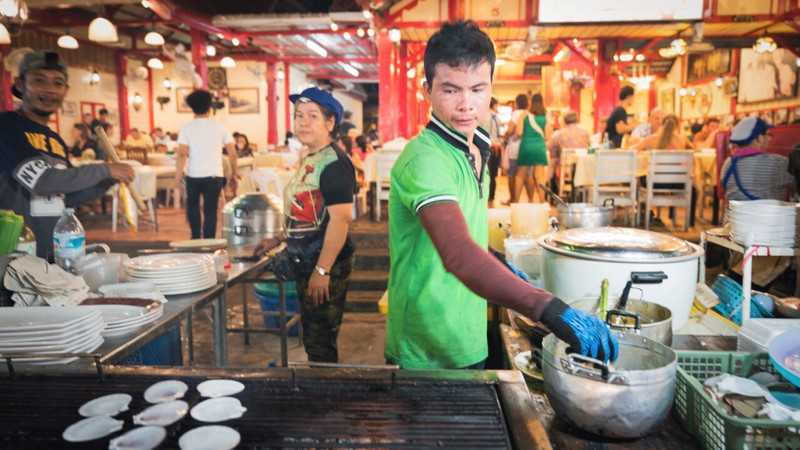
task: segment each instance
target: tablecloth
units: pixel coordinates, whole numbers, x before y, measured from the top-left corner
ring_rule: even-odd
[[[584,153],[572,154],[567,164],[575,164],[574,185],[580,187],[592,186],[594,182],[596,166],[596,162],[595,155],[591,155]],[[706,173],[710,178],[710,184],[716,185],[717,176],[715,168],[716,166],[716,154],[711,152],[699,151],[694,153],[693,170],[694,185],[700,189],[703,185]],[[639,152],[637,155],[637,176],[646,176],[648,171],[650,152]]]
[[[250,175],[253,182],[260,192],[269,193],[274,194],[282,198],[284,190],[294,172],[274,167],[256,167]]]

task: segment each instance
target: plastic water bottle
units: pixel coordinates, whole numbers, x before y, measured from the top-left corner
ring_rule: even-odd
[[[56,264],[68,271],[72,270],[77,260],[85,254],[85,232],[83,226],[74,214],[74,209],[68,208],[63,212],[54,229],[53,238],[54,255]]]

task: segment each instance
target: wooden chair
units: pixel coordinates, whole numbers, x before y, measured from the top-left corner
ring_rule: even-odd
[[[594,183],[592,187],[592,198],[594,204],[600,206],[608,199],[613,199],[615,206],[628,207],[632,208],[632,222],[636,226],[637,218],[637,156],[634,150],[598,150],[595,155],[595,168]]]
[[[645,228],[649,230],[650,221],[649,212],[651,207],[678,207],[686,209],[684,231],[688,231],[691,217],[690,213],[693,177],[693,164],[694,156],[692,150],[652,150],[650,155],[647,178],[647,186],[640,189],[640,202],[644,204],[645,222]]]
[[[393,166],[400,154],[399,152],[379,152],[375,155],[376,161],[376,169],[374,178],[375,182],[374,200],[373,207],[373,219],[380,222],[381,212],[381,200],[389,200],[390,178],[391,170]]]
[[[126,147],[126,159],[133,160],[137,161],[144,165],[148,165],[148,149],[144,147]]]

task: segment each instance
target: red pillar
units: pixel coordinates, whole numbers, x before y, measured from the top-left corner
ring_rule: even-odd
[[[9,111],[13,110],[13,101],[11,92],[11,88],[14,82],[13,75],[2,66],[0,69],[0,111]],[[10,46],[3,46],[0,56],[4,58],[11,50]]]
[[[123,141],[130,131],[130,124],[128,102],[128,91],[124,82],[124,78],[127,72],[127,61],[122,50],[120,50],[115,53],[115,64],[117,88],[120,129],[120,137]]]
[[[649,86],[648,99],[648,109],[651,110],[655,109],[658,105],[657,98],[657,93],[655,85],[655,81],[652,81]]]
[[[581,85],[578,83],[570,83],[570,110],[574,112],[580,117],[581,91]]]
[[[270,145],[277,145],[277,101],[276,78],[276,63],[266,63],[267,69],[267,116],[267,143]]]
[[[154,104],[155,100],[154,98],[153,75],[152,71],[148,66],[147,71],[148,75],[147,84],[147,96],[149,119],[149,128],[151,132],[155,128],[154,121]]]
[[[411,130],[410,115],[408,109],[408,79],[407,75],[408,67],[408,55],[406,43],[402,43],[399,47],[398,52],[398,61],[396,75],[397,85],[399,89],[398,94],[399,115],[398,119],[399,131],[400,135],[407,138],[411,135]]]
[[[286,133],[292,130],[291,121],[291,104],[289,100],[290,90],[290,66],[288,62],[284,62],[284,92],[283,101],[285,106],[284,110],[285,116],[285,121]]]
[[[595,104],[595,127],[596,129],[601,118],[607,118],[610,114],[618,102],[619,82],[618,78],[610,73],[611,66],[610,62],[606,57],[606,48],[609,42],[602,39],[598,41],[598,64],[595,75],[595,91],[596,95]]]
[[[204,33],[200,30],[196,29],[191,29],[190,33],[191,37],[191,49],[192,61],[195,66],[195,70],[199,75],[202,81],[202,88],[208,88],[208,70],[205,58],[205,53],[206,41]]]
[[[395,88],[396,71],[395,67],[396,63],[396,52],[395,47],[388,37],[388,30],[382,28],[378,33],[377,37],[379,81],[379,115],[378,124],[381,140],[385,142],[396,138],[399,134],[399,117],[397,105],[397,91]]]

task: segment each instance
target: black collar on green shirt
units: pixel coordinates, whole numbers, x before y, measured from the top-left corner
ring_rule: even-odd
[[[431,119],[426,127],[436,133],[447,142],[456,148],[462,151],[468,156],[470,155],[466,137],[462,134],[448,127],[439,119],[435,115],[431,115]],[[491,141],[487,132],[480,127],[474,131],[473,142],[478,148],[484,161],[487,161],[490,154]]]

